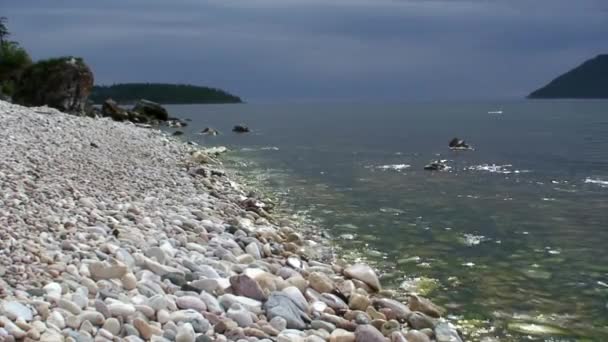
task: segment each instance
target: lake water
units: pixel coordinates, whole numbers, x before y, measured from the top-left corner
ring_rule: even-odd
[[[227,158],[248,179],[273,192],[290,210],[315,221],[330,235],[341,255],[348,260],[365,260],[381,270],[383,284],[401,291],[417,290],[450,309],[450,318],[461,323],[464,329],[474,327],[483,333],[468,337],[478,341],[484,336],[499,336],[501,341],[608,341],[608,101],[519,101],[478,103],[377,105],[264,105],[260,104],[169,106],[172,115],[193,120],[184,130],[188,139],[207,145],[225,145],[233,150]],[[450,151],[447,144],[454,136],[464,139],[474,147],[475,151]],[[451,169],[447,172],[424,171],[423,167],[434,159],[447,159]],[[253,129],[249,134],[232,134],[231,127],[241,122]],[[214,137],[195,134],[208,125],[223,133]],[[503,115],[487,113],[502,109]]]

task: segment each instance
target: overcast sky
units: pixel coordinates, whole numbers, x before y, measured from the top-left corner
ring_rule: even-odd
[[[36,59],[62,55],[81,55],[93,70],[98,84],[140,81],[189,83],[224,88],[250,101],[389,101],[494,99],[521,97],[563,72],[600,53],[608,53],[608,0],[102,0],[0,0],[0,15],[8,17],[13,39],[20,41]]]

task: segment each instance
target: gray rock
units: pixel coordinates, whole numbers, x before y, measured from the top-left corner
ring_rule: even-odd
[[[302,311],[296,303],[290,299],[290,297],[280,292],[275,292],[270,295],[268,300],[264,305],[267,317],[271,319],[278,316],[284,318],[287,323],[287,328],[294,329],[305,329],[307,324],[310,320],[304,311]]]
[[[253,324],[253,318],[250,312],[245,309],[239,304],[235,303],[230,308],[227,312],[226,316],[234,321],[241,327],[247,327]]]
[[[437,342],[463,342],[459,335],[455,328],[447,322],[439,322],[435,327],[435,338]]]
[[[433,329],[434,328],[436,324],[435,320],[428,316],[420,312],[413,312],[408,318],[408,322],[411,327],[417,330],[426,329],[424,328],[429,328]]]

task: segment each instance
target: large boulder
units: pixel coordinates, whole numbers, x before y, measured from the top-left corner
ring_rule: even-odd
[[[20,78],[16,86],[13,101],[19,104],[27,106],[40,106],[47,105],[61,111],[79,115],[83,115],[94,83],[94,77],[91,70],[81,58],[71,57],[63,57],[38,62],[26,68]]]
[[[148,100],[142,99],[137,102],[133,108],[133,112],[135,112],[147,117],[158,120],[163,121],[168,121],[169,117],[167,110],[159,104]]]

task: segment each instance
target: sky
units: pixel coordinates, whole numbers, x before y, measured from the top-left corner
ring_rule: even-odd
[[[407,101],[474,100],[519,98],[587,59],[608,51],[608,0],[102,0],[0,0],[0,16],[6,16],[13,39],[19,41],[35,59],[66,55],[82,56],[93,70],[98,85],[125,82],[164,82],[203,85],[225,89],[251,102],[286,101]]]

